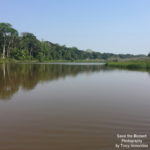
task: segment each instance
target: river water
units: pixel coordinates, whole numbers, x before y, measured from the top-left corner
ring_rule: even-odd
[[[150,144],[150,77],[150,73],[145,71],[137,71],[113,69],[107,68],[102,64],[82,63],[75,64],[71,63],[64,64],[58,63],[50,64],[0,64],[0,150],[115,150],[115,144],[120,143],[120,139],[117,138],[117,134],[146,134],[148,137],[144,139],[144,143]]]

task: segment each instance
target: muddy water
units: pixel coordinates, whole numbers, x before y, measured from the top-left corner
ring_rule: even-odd
[[[114,70],[106,68],[100,64],[11,64],[1,64],[0,67],[0,150],[115,150],[115,144],[120,142],[115,135],[119,134],[147,134],[148,138],[144,139],[144,142],[149,144],[150,138],[150,74],[147,72],[120,70]]]

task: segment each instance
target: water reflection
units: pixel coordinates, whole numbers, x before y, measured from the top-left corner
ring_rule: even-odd
[[[150,116],[149,118],[150,110],[150,103],[149,99],[150,95],[150,79],[147,72],[134,71],[113,69],[113,71],[100,65],[84,64],[4,64],[0,64],[0,100],[11,99],[11,101],[0,101],[0,143],[1,149],[14,150],[49,150],[53,149],[70,150],[115,150],[114,145],[120,141],[116,138],[116,134],[119,133],[125,134],[144,133],[148,135],[148,139],[144,139],[144,143],[150,141]],[[56,80],[58,82],[50,82]],[[40,84],[38,83],[44,82],[44,84]]]
[[[62,77],[63,78],[67,76],[75,76],[81,73],[89,73],[101,71],[105,71],[106,69],[103,65],[99,64],[95,65],[87,64],[88,65],[82,64],[78,65],[68,64],[64,65],[66,64],[7,64],[3,63],[5,64],[0,64],[0,99],[4,100],[11,99],[12,96],[18,91],[20,87],[25,90],[29,90],[34,89],[39,82],[56,80]]]

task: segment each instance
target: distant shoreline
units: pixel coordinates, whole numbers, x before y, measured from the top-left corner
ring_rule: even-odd
[[[132,69],[150,69],[150,59],[146,59],[148,60],[139,60],[131,61],[133,60],[128,61],[124,61],[114,62],[108,62],[107,61],[106,66],[116,68]]]
[[[105,66],[114,68],[131,69],[150,69],[150,58],[146,59],[132,60],[133,59],[129,60],[121,60],[117,61],[113,60],[85,60],[58,60],[42,61],[42,62],[36,59],[30,60],[19,60],[13,59],[9,58],[11,59],[0,59],[0,64],[5,63],[50,63],[54,64],[65,63],[91,63],[95,64],[97,63],[101,63],[105,64]]]

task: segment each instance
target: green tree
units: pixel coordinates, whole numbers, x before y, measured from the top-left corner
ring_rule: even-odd
[[[22,32],[21,43],[21,47],[24,49],[28,49],[30,57],[31,56],[35,56],[33,57],[37,56],[38,52],[38,51],[40,48],[40,44],[38,40],[36,39],[36,35],[35,37],[32,33],[24,32],[23,34]]]
[[[7,57],[9,57],[11,47],[13,46],[15,45],[13,45],[16,39],[17,37],[18,39],[18,31],[12,28],[10,30],[10,36],[9,34],[8,39],[7,52]]]
[[[44,59],[44,57],[42,52],[39,52],[37,56],[38,59],[41,63]]]
[[[0,23],[0,41],[2,46],[1,46],[3,50],[2,51],[3,55],[2,53],[2,58],[5,59],[6,52],[7,50],[7,56],[9,56],[10,47],[14,40],[14,39],[18,34],[18,33],[13,27],[12,29],[12,25],[8,23]]]
[[[28,32],[24,32],[21,36],[18,36],[18,31],[13,28],[12,28],[11,24],[7,23],[0,23],[0,57],[5,58],[5,56],[21,60],[28,59],[32,59],[32,58],[40,60],[38,61],[49,60],[61,60],[59,59],[68,60],[87,59],[101,59],[106,60],[110,58],[122,58],[120,59],[135,57],[134,55],[126,54],[118,54],[118,55],[110,53],[105,53],[95,52],[89,49],[85,51],[79,49],[75,47],[67,47],[64,45],[55,44],[48,41],[39,41],[34,34]],[[147,55],[150,56],[150,53]],[[138,56],[141,57],[141,55]]]

